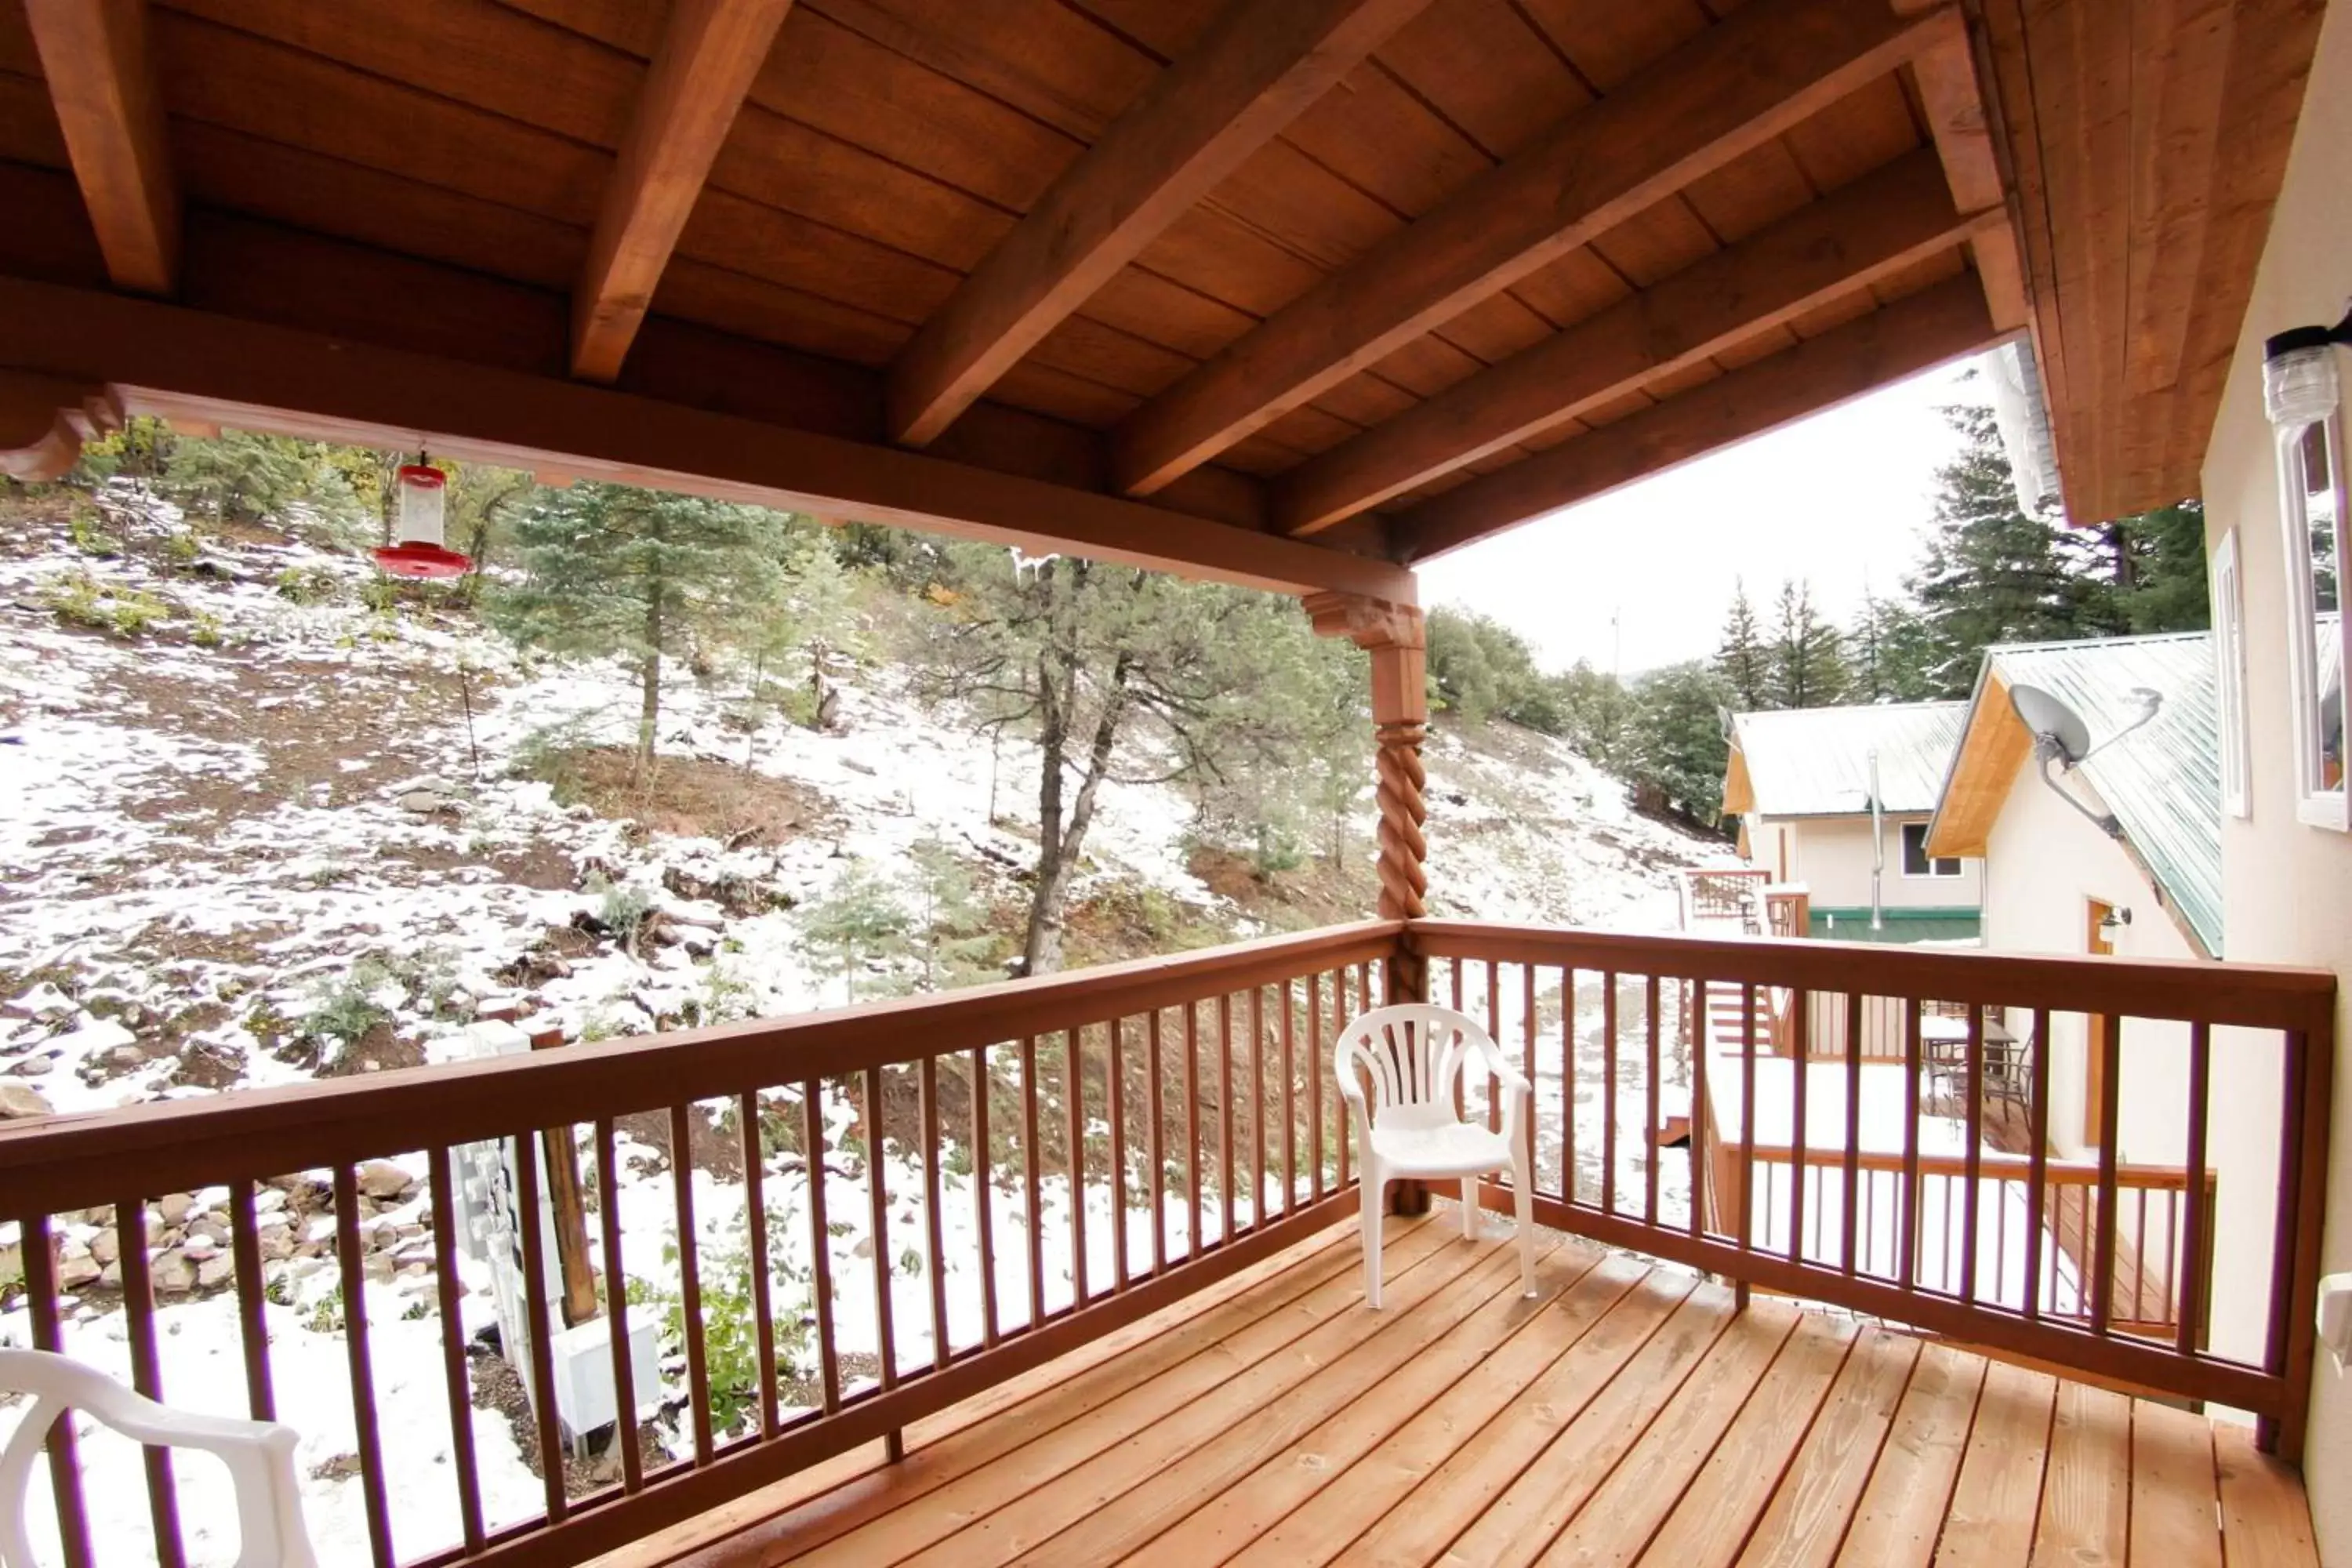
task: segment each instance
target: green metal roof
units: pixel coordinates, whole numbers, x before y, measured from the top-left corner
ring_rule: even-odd
[[[1961,738],[1969,703],[1948,701],[1754,711],[1734,715],[1733,740],[1746,761],[1758,814],[1766,816],[1838,816],[1869,812],[1869,754],[1877,752],[1881,807],[1890,813],[1922,814],[1933,811]]]
[[[2174,903],[2210,955],[2221,956],[2223,931],[2217,677],[2210,634],[2197,633],[1999,647],[1987,649],[1985,669],[1997,669],[2007,684],[2040,687],[2068,703],[2084,720],[2095,748],[2139,716],[2143,707],[2135,689],[2155,689],[2164,700],[2147,726],[2097,751],[2078,770],[2105,804],[2164,896]],[[1977,698],[1984,696],[1985,679],[1980,670]]]

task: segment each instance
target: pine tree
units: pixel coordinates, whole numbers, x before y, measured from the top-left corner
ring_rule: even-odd
[[[1937,658],[1931,631],[1916,606],[1905,598],[1883,598],[1865,592],[1863,606],[1844,638],[1850,678],[1848,700],[1869,703],[1916,701],[1931,698],[1936,689],[1930,674]]]
[[[1844,700],[1848,677],[1839,632],[1818,616],[1811,601],[1810,584],[1785,580],[1779,594],[1773,634],[1768,647],[1768,691],[1773,706],[1794,709],[1833,705]]]
[[[1650,784],[1695,816],[1710,824],[1720,816],[1722,784],[1728,756],[1722,713],[1736,696],[1727,676],[1697,660],[1650,671],[1634,683],[1633,756],[1630,770],[1636,781]]]
[[[2114,634],[2143,634],[2205,629],[2210,622],[2202,504],[2193,500],[2110,523],[2101,531],[2108,580],[2097,596],[2097,612]]]
[[[1738,711],[1752,711],[1770,706],[1770,657],[1743,583],[1736,581],[1734,596],[1713,668],[1725,679]]]
[[[617,485],[582,482],[565,489],[542,491],[516,526],[517,542],[526,581],[493,600],[492,617],[520,643],[563,654],[621,658],[635,668],[641,695],[635,753],[637,777],[646,778],[655,755],[665,661],[709,656],[771,606],[777,596],[782,517],[759,509]]]
[[[988,910],[977,892],[969,863],[951,845],[933,835],[925,835],[909,848],[908,881],[913,903],[908,931],[908,943],[921,966],[923,990],[940,990],[969,984],[992,973],[999,942],[988,925]]]
[[[910,920],[894,885],[861,859],[852,859],[832,891],[800,910],[798,949],[814,962],[820,975],[842,981],[844,1004],[854,1004],[858,996],[858,975],[877,963],[886,963],[905,953]],[[887,983],[868,982],[867,995],[882,994]]]

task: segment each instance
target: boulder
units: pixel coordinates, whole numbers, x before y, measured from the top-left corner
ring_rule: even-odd
[[[360,1191],[366,1196],[379,1200],[399,1197],[415,1184],[414,1179],[400,1166],[389,1161],[371,1161],[362,1165],[356,1174]]]
[[[110,1227],[100,1231],[89,1240],[89,1247],[90,1254],[102,1265],[115,1262],[120,1256],[120,1240],[116,1232]]]
[[[0,1082],[0,1121],[47,1116],[54,1113],[50,1103],[39,1090],[26,1085]]]
[[[151,1265],[152,1288],[158,1296],[184,1294],[193,1289],[196,1281],[196,1266],[182,1249],[170,1248],[159,1253]]]
[[[233,1258],[227,1254],[220,1253],[204,1259],[196,1264],[195,1281],[199,1289],[210,1289],[226,1282],[233,1277],[235,1267]]]
[[[173,1193],[163,1195],[157,1202],[156,1206],[167,1226],[181,1225],[194,1206],[193,1195],[186,1193]]]

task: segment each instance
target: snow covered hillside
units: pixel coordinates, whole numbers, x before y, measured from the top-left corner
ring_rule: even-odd
[[[746,727],[726,695],[681,679],[665,699],[662,788],[628,816],[600,815],[587,762],[634,738],[638,693],[619,667],[529,662],[472,619],[386,598],[364,562],[272,534],[191,533],[169,507],[119,490],[94,526],[58,507],[10,521],[0,553],[0,1114],[80,1110],[443,1060],[483,1048],[485,1020],[570,1040],[811,1009],[919,979],[910,958],[866,971],[814,955],[806,916],[857,874],[903,879],[918,845],[949,847],[992,911],[1017,911],[1034,845],[1034,750],[992,745],[956,713],[929,709],[886,666],[846,677],[830,728]],[[308,1506],[326,1562],[355,1561],[365,1542],[340,1330],[347,1311],[368,1314],[404,1557],[457,1539],[422,1157],[363,1172],[367,1285],[362,1303],[342,1300],[322,1173],[291,1173],[265,1193],[269,1322],[281,1416],[302,1431]],[[1556,741],[1515,731],[1467,737],[1441,727],[1428,747],[1433,912],[1656,930],[1675,922],[1674,869],[1721,852],[1633,812],[1625,789]],[[1285,916],[1278,894],[1234,888],[1190,845],[1191,804],[1176,786],[1106,787],[1073,903],[1152,915],[1093,924],[1104,952],[1256,934]],[[145,1226],[173,1403],[231,1414],[244,1405],[234,1297],[226,1293],[225,1193],[165,1194]],[[75,1293],[68,1348],[120,1376],[129,1367],[114,1216],[97,1209],[62,1219],[61,1281]],[[629,1125],[616,1152],[631,1282],[658,1311],[672,1277],[667,1134]],[[500,1389],[476,1357],[476,1440],[492,1527],[535,1512],[541,1491],[511,1380]],[[722,1272],[744,1215],[743,1171],[695,1170],[704,1266]],[[213,1479],[182,1465],[183,1510],[196,1561],[224,1561],[235,1523]],[[873,1238],[853,1219],[834,1226],[843,1325],[870,1319]],[[16,1227],[0,1224],[0,1346],[30,1343]],[[136,1450],[100,1439],[86,1448],[93,1496],[139,1491]],[[949,1256],[978,1255],[962,1233],[976,1202],[970,1169],[950,1175]],[[799,1178],[767,1199],[779,1236],[806,1237]],[[1025,1304],[1028,1264],[1016,1249],[994,1260],[1002,1300]],[[100,1556],[115,1563],[149,1552],[143,1521],[129,1519]],[[1019,1193],[989,1192],[1004,1237],[1025,1229]],[[978,1297],[969,1279],[950,1281],[959,1343]],[[782,1277],[806,1279],[806,1240],[778,1244]],[[834,1198],[830,1215],[861,1215],[865,1187],[854,1175]],[[890,1285],[909,1291],[902,1325],[926,1320],[920,1273]],[[893,1191],[919,1192],[919,1169],[891,1149]],[[467,1328],[494,1321],[469,1265]],[[1114,1219],[1106,1203],[1086,1219],[1102,1257]],[[931,1354],[919,1328],[898,1345],[909,1365]],[[1066,1226],[1071,1196],[1048,1185],[1041,1203]],[[822,1115],[838,1128],[854,1111],[828,1091]],[[646,1440],[675,1453],[679,1432],[656,1422]],[[1072,1296],[1066,1258],[1045,1304]],[[584,1462],[577,1487],[603,1479],[610,1460]],[[19,1413],[0,1405],[0,1442]]]

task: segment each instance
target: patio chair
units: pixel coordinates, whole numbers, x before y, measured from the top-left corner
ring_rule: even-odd
[[[234,1568],[318,1568],[303,1521],[293,1458],[299,1437],[293,1429],[281,1424],[192,1414],[163,1406],[64,1356],[39,1351],[0,1351],[0,1392],[28,1392],[37,1402],[0,1455],[0,1568],[37,1568],[27,1536],[27,1496],[37,1458],[51,1427],[71,1409],[79,1409],[142,1445],[196,1448],[218,1456],[230,1472],[237,1504],[241,1546]]]
[[[1465,1014],[1431,1005],[1409,1004],[1377,1009],[1351,1020],[1335,1045],[1335,1072],[1351,1114],[1360,1177],[1367,1304],[1376,1310],[1381,1306],[1381,1221],[1386,1184],[1396,1179],[1459,1179],[1462,1184],[1464,1237],[1476,1235],[1478,1179],[1488,1173],[1511,1172],[1525,1294],[1536,1295],[1530,1164],[1525,1132],[1532,1088],[1480,1026]],[[1501,1131],[1460,1120],[1454,1109],[1455,1084],[1475,1056],[1499,1082],[1505,1095]],[[1368,1110],[1364,1086],[1369,1079],[1374,1100]]]

